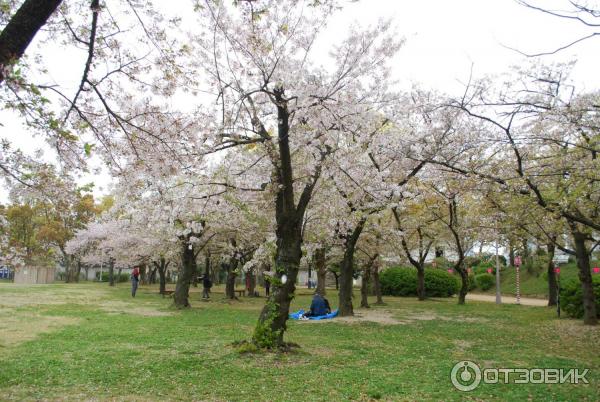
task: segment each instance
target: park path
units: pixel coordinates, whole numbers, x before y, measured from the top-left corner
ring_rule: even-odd
[[[525,298],[521,297],[520,301],[522,305],[531,306],[547,306],[548,301],[544,299],[529,298]],[[479,301],[490,302],[495,302],[495,295],[479,294],[473,294],[469,293],[466,297],[467,300]],[[502,303],[507,304],[516,304],[516,297],[512,296],[508,296],[502,295]]]

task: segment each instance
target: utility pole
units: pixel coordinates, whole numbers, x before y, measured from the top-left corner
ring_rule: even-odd
[[[498,252],[499,248],[498,229],[498,222],[496,218],[496,237],[497,235],[495,246],[495,253],[496,275],[496,298],[495,303],[497,304],[501,304],[502,302],[501,298],[500,279],[500,266]]]
[[[516,304],[520,305],[520,275],[521,257],[517,256],[514,261],[516,272]]]

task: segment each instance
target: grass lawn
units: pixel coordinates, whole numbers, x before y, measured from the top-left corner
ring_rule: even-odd
[[[547,277],[543,271],[536,275],[528,273],[525,269],[520,269],[520,288],[522,296],[544,298],[548,298],[548,282]],[[516,295],[516,271],[514,267],[509,267],[501,271],[501,290],[503,294]],[[578,269],[575,263],[570,263],[560,266],[560,280],[562,284],[573,278],[578,279]],[[483,293],[495,294],[495,286]],[[591,266],[597,266],[598,262],[594,261]],[[483,292],[476,290],[477,294]]]
[[[409,298],[386,298],[387,305],[364,312],[362,319],[321,322],[290,322],[286,340],[302,345],[300,351],[284,354],[269,353],[240,355],[230,344],[237,340],[249,339],[264,299],[243,298],[240,302],[225,303],[217,293],[211,302],[202,302],[195,289],[192,295],[193,309],[177,311],[170,308],[170,299],[159,297],[156,288],[142,288],[138,298],[132,301],[125,283],[111,289],[105,284],[84,283],[23,286],[0,282],[0,400],[259,400],[292,401],[335,400],[475,400],[596,401],[600,399],[600,328],[584,327],[578,320],[556,319],[554,309],[472,302],[458,307],[454,299],[419,302]],[[484,367],[590,368],[589,384],[481,384],[476,390],[466,393],[454,390],[449,375],[454,363],[470,359]],[[309,306],[310,297],[306,290],[294,302],[293,309]],[[333,305],[337,304],[334,292],[330,290],[329,297]]]

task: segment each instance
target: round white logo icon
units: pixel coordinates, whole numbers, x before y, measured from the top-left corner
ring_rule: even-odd
[[[476,363],[469,361],[461,361],[454,366],[451,372],[451,381],[454,387],[459,390],[465,392],[474,390],[480,383],[482,379],[482,375],[480,367]]]

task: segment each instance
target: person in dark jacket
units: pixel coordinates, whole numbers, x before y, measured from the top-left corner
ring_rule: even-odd
[[[138,288],[140,272],[138,267],[134,267],[134,268],[131,275],[131,280],[132,288],[131,293],[132,291],[132,297],[136,297],[137,288]]]
[[[310,311],[304,315],[307,317],[322,316],[327,314],[331,312],[330,306],[328,301],[324,297],[317,293],[315,293],[310,307]]]
[[[205,299],[209,299],[210,297],[209,295],[211,287],[212,287],[212,282],[209,277],[208,275],[204,275],[203,280],[203,293],[202,298]]]

